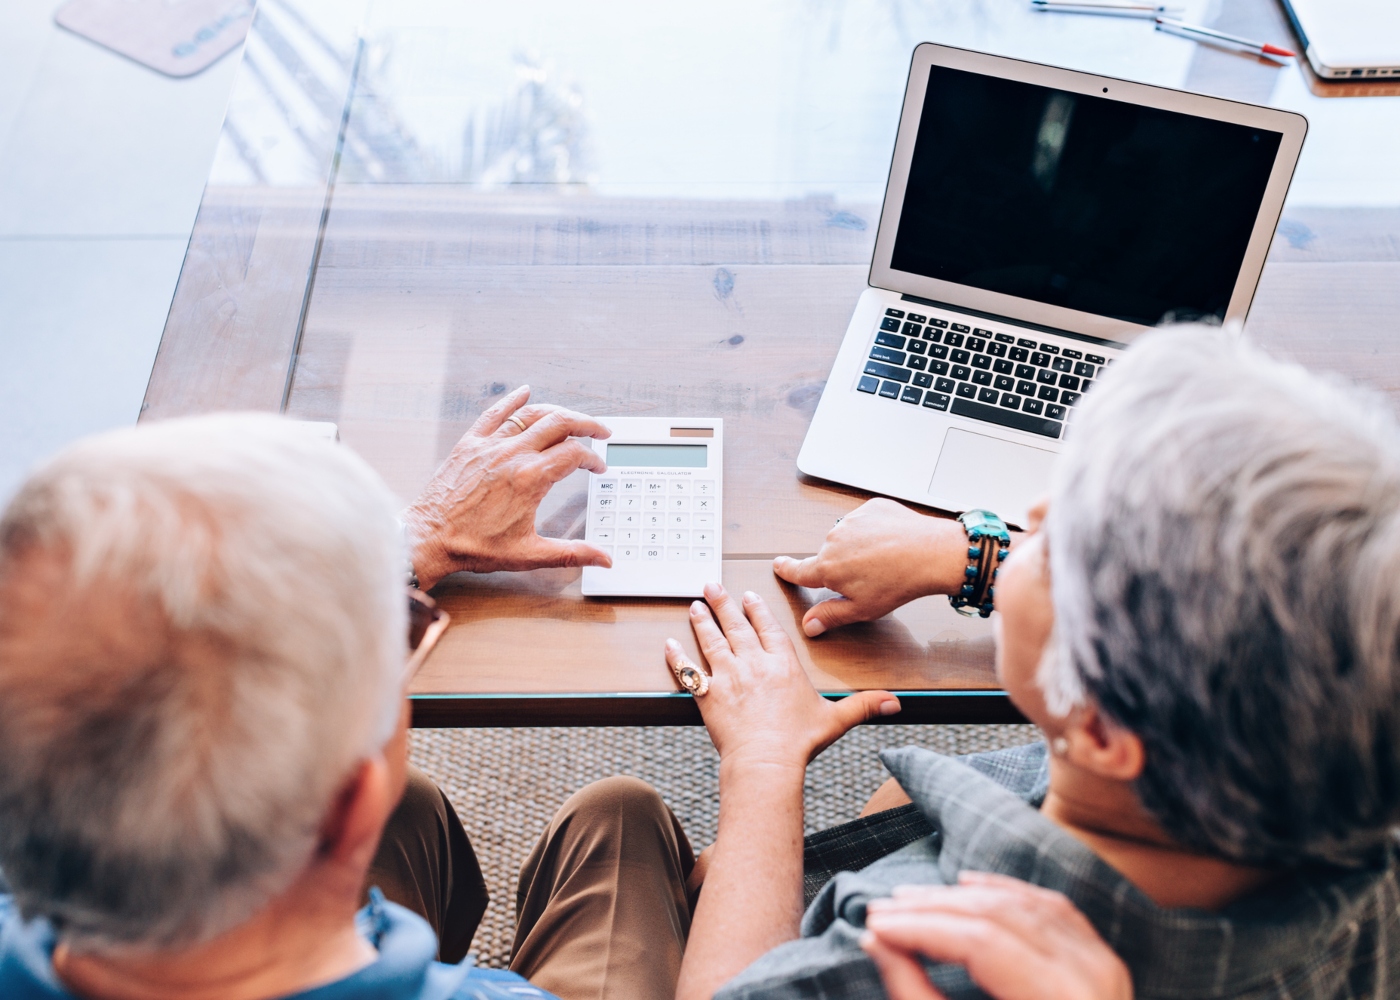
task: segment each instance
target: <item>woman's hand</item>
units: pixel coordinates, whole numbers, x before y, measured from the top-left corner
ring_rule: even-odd
[[[561,566],[611,565],[611,560],[600,550],[582,541],[545,538],[536,533],[535,520],[539,504],[552,486],[579,468],[599,473],[607,470],[601,456],[575,437],[607,438],[611,432],[591,417],[555,406],[527,406],[530,389],[524,385],[485,411],[461,438],[422,495],[404,511],[415,570],[424,591],[452,571],[487,572]],[[523,430],[512,419],[513,415],[526,425]]]
[[[691,623],[712,673],[708,692],[696,699],[711,738],[724,763],[735,762],[801,768],[853,726],[877,716],[898,712],[899,701],[885,691],[862,691],[832,703],[816,692],[798,659],[791,641],[759,595],[744,593],[742,607],[717,583],[705,588],[706,604],[697,600],[690,608]],[[674,669],[686,661],[680,644],[668,639],[665,651],[668,664]]]
[[[742,606],[716,584],[705,587],[706,604],[698,601],[691,606],[691,623],[712,671],[706,692],[694,698],[721,758],[718,832],[694,914],[676,993],[678,1000],[710,1000],[719,988],[761,955],[798,935],[802,906],[803,779],[807,762],[851,727],[874,716],[899,711],[899,702],[887,691],[859,692],[837,702],[828,702],[811,686],[790,640],[758,595],[744,593]],[[692,667],[676,640],[666,641],[666,658],[671,668]]]
[[[867,910],[867,931],[860,944],[878,967],[890,1000],[943,1000],[943,995],[930,982],[916,956],[963,966],[975,983],[995,1000],[1132,1000],[1133,988],[1128,969],[1075,906],[1062,894],[1004,876],[964,871],[957,887],[900,887],[891,899],[871,901]]]
[[[842,596],[815,604],[803,617],[803,630],[809,636],[816,636],[838,626],[880,618],[909,601],[931,594],[951,594],[962,585],[967,559],[967,536],[960,522],[921,514],[890,500],[879,498],[870,500],[840,520],[828,533],[818,554],[803,561],[780,555],[774,562],[774,572],[782,579],[802,587],[831,589]]]

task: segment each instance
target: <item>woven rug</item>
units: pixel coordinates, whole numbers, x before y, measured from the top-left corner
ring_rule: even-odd
[[[482,864],[491,900],[471,949],[479,965],[505,968],[514,934],[514,892],[519,867],[565,798],[591,781],[618,774],[638,776],[652,784],[682,822],[697,852],[714,840],[718,814],[718,757],[701,727],[443,730],[415,730],[412,734],[412,761],[439,783],[457,808]],[[876,754],[882,748],[914,744],[947,754],[963,754],[1028,743],[1039,737],[1032,726],[863,726],[828,749],[808,770],[804,797],[808,833],[853,819],[871,793],[887,778]]]

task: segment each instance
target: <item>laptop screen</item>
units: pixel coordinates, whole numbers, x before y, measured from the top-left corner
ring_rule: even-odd
[[[930,75],[891,260],[893,269],[1145,325],[1225,316],[1282,138],[1282,133],[936,66]]]

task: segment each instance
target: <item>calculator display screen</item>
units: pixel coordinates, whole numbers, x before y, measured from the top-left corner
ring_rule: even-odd
[[[703,468],[707,466],[707,445],[637,444],[611,444],[607,445],[607,464],[611,467],[678,467]]]

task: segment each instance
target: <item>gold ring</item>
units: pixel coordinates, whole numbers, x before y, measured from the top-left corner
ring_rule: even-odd
[[[703,697],[708,692],[710,684],[710,677],[697,666],[686,660],[682,660],[679,665],[672,668],[678,684],[695,698]]]
[[[507,420],[517,425],[522,433],[526,431],[528,426],[518,415],[513,414],[507,418]]]

